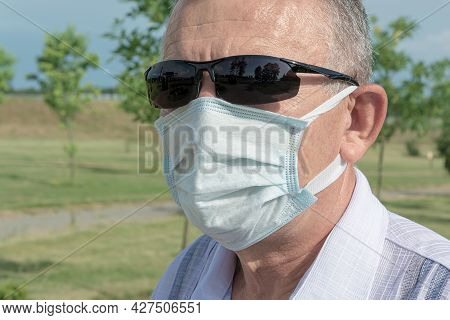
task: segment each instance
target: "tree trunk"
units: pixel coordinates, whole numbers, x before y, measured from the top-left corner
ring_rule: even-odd
[[[74,184],[75,174],[75,145],[73,131],[72,126],[70,122],[67,122],[66,125],[68,141],[69,144],[68,147],[69,164],[70,178],[70,184]]]
[[[383,136],[381,136],[379,147],[378,167],[377,178],[377,184],[376,195],[380,200],[382,187],[383,179],[383,174],[384,156],[385,144],[385,140]]]
[[[183,228],[182,241],[181,250],[182,250],[186,247],[187,243],[189,222],[187,218],[183,212],[184,220],[184,224]]]

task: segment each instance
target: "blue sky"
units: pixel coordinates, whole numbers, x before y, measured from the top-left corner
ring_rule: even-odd
[[[117,62],[108,62],[115,43],[101,36],[110,29],[113,19],[117,17],[122,17],[129,6],[119,0],[77,0],[0,0],[0,45],[16,56],[15,75],[12,85],[17,88],[31,86],[30,82],[25,79],[25,74],[36,71],[36,58],[42,50],[44,36],[43,32],[24,19],[8,9],[3,3],[8,4],[24,15],[51,32],[63,30],[69,24],[75,25],[78,31],[87,35],[90,40],[90,51],[96,52],[100,57],[102,66],[114,74],[120,73],[121,65]],[[450,4],[443,9],[419,24],[420,28],[413,38],[402,45],[415,59],[430,61],[445,57],[450,57]],[[449,0],[364,0],[366,7],[369,14],[377,15],[381,24],[385,25],[390,21],[401,15],[417,20],[422,19]],[[113,86],[116,80],[99,69],[88,73],[86,80],[100,86]]]

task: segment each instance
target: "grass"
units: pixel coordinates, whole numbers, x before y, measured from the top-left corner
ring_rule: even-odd
[[[80,141],[78,145],[77,168],[76,172],[75,183],[69,183],[68,170],[66,163],[66,156],[63,151],[64,140],[0,140],[0,191],[0,210],[24,210],[29,208],[46,207],[58,208],[82,204],[139,201],[150,199],[166,190],[165,180],[160,173],[150,174],[137,174],[136,148],[126,153],[124,147],[124,142],[120,140],[106,140]],[[168,194],[164,194],[161,198],[169,198]]]
[[[450,239],[450,198],[443,196],[438,197],[436,196],[431,196],[429,197],[407,198],[406,199],[388,200],[383,201],[387,208],[393,212],[397,213],[427,227],[449,239]]]
[[[35,299],[147,299],[167,266],[180,250],[183,219],[180,215],[144,223],[122,223],[69,258],[56,266],[43,276],[32,281],[24,288],[28,298]],[[33,279],[39,272],[48,267],[105,229],[105,225],[83,231],[69,232],[38,239],[22,240],[0,244],[0,287],[12,282],[19,285]],[[200,234],[196,229],[190,227],[189,242]]]
[[[404,190],[413,189],[417,190],[425,188],[438,187],[446,187],[450,188],[450,176],[444,168],[443,162],[443,158],[438,158],[434,159],[432,165],[429,162],[424,156],[416,157],[407,156],[405,147],[401,140],[397,139],[390,143],[386,146],[383,179],[383,190]],[[376,184],[378,151],[376,146],[371,148],[363,159],[358,163],[358,167],[363,171],[368,178],[373,190]],[[420,146],[421,150],[424,154],[429,151],[434,151],[434,145],[428,141]]]
[[[38,98],[17,98],[7,98],[0,106],[0,136],[4,139],[65,139],[66,135],[64,130],[59,124],[57,117],[48,107],[42,99]],[[129,137],[135,137],[136,133],[136,124],[132,120],[132,116],[126,113],[117,107],[117,101],[105,100],[101,100],[92,102],[85,107],[82,112],[78,114],[75,120],[75,136],[79,139],[121,139]]]

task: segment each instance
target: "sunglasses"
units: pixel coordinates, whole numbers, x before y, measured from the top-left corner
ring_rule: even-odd
[[[207,62],[196,62],[180,60],[170,60],[157,63],[148,69],[145,74],[149,100],[156,108],[172,109],[184,106],[198,97],[201,89],[203,71],[207,71],[215,85],[216,96],[230,103],[250,106],[273,103],[289,99],[295,97],[299,92],[301,80],[296,73],[319,74],[333,80],[339,80],[358,86],[358,82],[350,76],[328,69],[286,59],[268,56],[256,55],[241,55],[228,57]]]

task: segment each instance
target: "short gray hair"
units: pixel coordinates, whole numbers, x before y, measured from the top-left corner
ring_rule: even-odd
[[[331,30],[331,41],[329,41],[329,53],[327,67],[336,69],[338,71],[346,73],[355,78],[361,85],[369,82],[371,77],[373,64],[373,51],[371,42],[369,21],[363,4],[361,0],[320,0],[325,13],[329,18],[329,26]],[[335,89],[339,90],[339,83]]]
[[[324,39],[329,49],[329,54],[325,67],[344,73],[346,73],[355,78],[361,85],[369,82],[372,74],[373,58],[373,52],[370,35],[370,30],[368,18],[362,0],[320,0],[319,5],[325,15],[326,28],[329,29],[329,39]],[[339,82],[334,82],[327,86],[330,90],[334,92],[342,90],[346,85]],[[179,0],[171,0],[173,9],[178,4]]]

